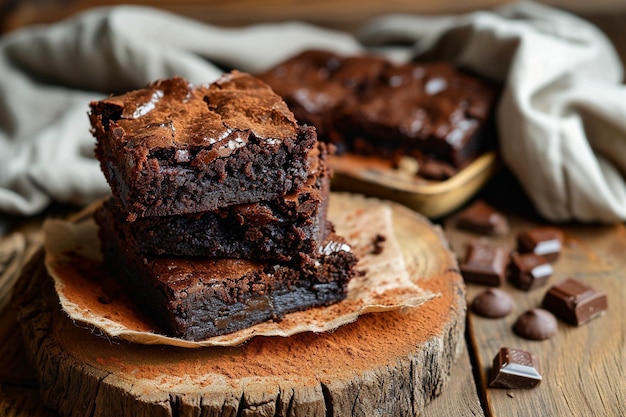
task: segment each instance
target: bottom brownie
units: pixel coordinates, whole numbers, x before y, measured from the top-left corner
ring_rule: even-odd
[[[346,297],[348,283],[355,274],[356,257],[342,238],[332,232],[320,247],[317,257],[306,257],[299,266],[239,259],[217,258],[167,258],[143,256],[130,251],[118,242],[110,222],[100,224],[100,237],[105,264],[115,272],[120,282],[129,292],[139,307],[157,323],[167,335],[195,341],[233,332],[269,320],[279,320],[288,313],[336,303]]]

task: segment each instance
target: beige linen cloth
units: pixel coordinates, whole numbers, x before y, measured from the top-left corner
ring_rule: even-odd
[[[626,220],[626,87],[622,85],[623,70],[614,49],[598,29],[584,21],[554,8],[523,2],[488,11],[452,16],[426,17],[404,15],[384,16],[366,24],[354,35],[322,29],[299,23],[259,25],[241,29],[226,29],[204,24],[149,8],[126,6],[93,10],[52,26],[26,28],[0,38],[0,212],[27,216],[43,209],[53,200],[83,204],[110,192],[93,154],[94,141],[89,132],[87,113],[90,100],[140,87],[157,78],[181,75],[198,84],[212,81],[226,68],[235,68],[252,73],[266,69],[299,50],[312,47],[332,49],[345,54],[368,49],[383,50],[395,59],[446,59],[503,83],[503,93],[496,110],[502,156],[524,187],[539,212],[548,220],[613,222]]]

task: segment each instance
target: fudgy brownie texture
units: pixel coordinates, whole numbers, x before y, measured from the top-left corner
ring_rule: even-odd
[[[131,250],[148,255],[224,257],[267,260],[276,260],[295,263],[304,255],[314,255],[332,227],[326,218],[330,180],[330,173],[325,161],[327,154],[327,145],[320,143],[310,153],[310,171],[308,181],[301,189],[286,196],[262,202],[231,206],[213,211],[173,216],[155,216],[139,218],[129,223],[111,198],[97,210],[95,218],[99,224],[112,222],[117,236]]]
[[[445,63],[410,63],[395,65],[378,57],[366,56],[342,57],[333,53],[321,51],[304,51],[259,76],[283,97],[300,121],[304,120],[318,128],[320,138],[335,143],[339,151],[379,156],[396,161],[399,157],[409,155],[426,167],[432,160],[445,165],[434,173],[424,169],[421,174],[438,179],[444,179],[476,157],[478,153],[493,145],[495,133],[490,118],[498,90],[490,83]],[[442,175],[443,167],[448,174]]]
[[[357,98],[352,97],[342,103],[335,120],[335,129],[352,152],[391,157],[398,154],[414,156],[419,159],[425,156],[449,163],[454,167],[460,167],[476,156],[481,149],[480,130],[487,123],[495,98],[495,91],[489,84],[462,72],[445,63],[409,63],[389,67],[382,73],[381,81]]]
[[[142,89],[91,103],[90,119],[93,133],[97,140],[96,155],[117,202],[129,221],[148,216],[165,216],[208,211],[232,205],[275,199],[301,187],[308,177],[307,154],[316,142],[315,128],[299,126],[284,101],[260,80],[247,74],[233,71],[210,85],[191,85],[182,78],[159,80]]]
[[[269,320],[280,320],[285,314],[318,306],[328,305],[346,298],[348,281],[355,275],[356,257],[342,238],[332,233],[320,247],[316,256],[308,258],[296,267],[287,264],[240,259],[216,258],[174,258],[154,257],[139,255],[126,247],[117,239],[112,223],[105,221],[100,226],[99,232],[105,263],[118,272],[122,284],[135,299],[144,312],[154,319],[166,334],[189,340],[199,340],[236,331]]]
[[[378,79],[380,72],[389,64],[386,60],[373,56],[359,56],[343,57],[330,51],[316,50],[307,50],[287,60],[275,67],[257,76],[273,88],[275,92],[281,95],[300,123],[306,123],[316,126],[319,139],[327,139],[332,129],[333,113],[340,104],[350,95],[361,92]]]

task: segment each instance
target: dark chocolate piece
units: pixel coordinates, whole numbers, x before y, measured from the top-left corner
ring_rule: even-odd
[[[117,240],[111,224],[101,224],[99,232],[105,264],[112,269],[120,283],[131,295],[141,310],[156,322],[167,335],[195,341],[233,332],[269,320],[279,320],[288,313],[339,302],[346,297],[348,283],[355,274],[356,258],[348,244],[332,232],[314,257],[308,257],[298,266],[275,262],[222,258],[152,257],[135,254]]]
[[[460,229],[471,231],[479,234],[491,236],[507,234],[509,230],[508,220],[504,215],[482,200],[477,200],[468,207],[459,213],[456,220],[456,227]]]
[[[127,213],[129,222],[144,216],[165,216],[208,211],[237,204],[244,204],[273,199],[298,189],[305,183],[308,175],[308,153],[317,141],[315,128],[299,126],[284,101],[263,82],[247,74],[233,71],[210,85],[192,85],[180,77],[156,81],[145,88],[91,103],[90,119],[93,133],[96,138],[96,156],[120,208]]]
[[[553,262],[557,260],[560,254],[562,248],[563,234],[560,230],[552,227],[543,227],[525,231],[519,234],[517,238],[518,250],[521,253],[532,253],[542,256],[550,262]]]
[[[574,325],[581,325],[603,314],[608,309],[608,302],[606,293],[598,291],[587,285],[573,278],[568,278],[557,283],[550,288],[545,295],[541,306],[563,320]]]
[[[542,380],[539,368],[539,363],[537,357],[530,352],[519,349],[503,347],[494,358],[490,383],[489,387],[499,388],[518,389],[533,388],[540,384]]]
[[[472,311],[481,316],[489,318],[501,318],[506,316],[512,312],[514,305],[513,301],[510,295],[501,289],[495,288],[488,288],[475,297],[471,305]]]
[[[511,256],[510,271],[510,281],[517,287],[523,290],[529,291],[545,285],[554,272],[553,268],[549,261],[543,256],[532,253],[519,254],[514,252]]]
[[[504,280],[508,258],[508,252],[505,248],[493,245],[483,241],[475,240],[468,244],[464,261],[460,266],[461,272],[465,282],[491,286],[500,286]]]
[[[517,319],[513,326],[513,329],[516,334],[527,339],[536,340],[544,340],[553,336],[557,330],[557,321],[553,314],[546,310],[538,308],[534,308],[522,313]]]

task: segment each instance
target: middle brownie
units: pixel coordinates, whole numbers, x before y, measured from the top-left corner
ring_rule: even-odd
[[[267,201],[232,206],[216,210],[194,214],[171,216],[155,216],[139,218],[133,222],[127,221],[112,197],[100,207],[96,215],[102,224],[104,218],[113,225],[118,237],[130,249],[140,254],[149,255],[221,257],[266,260],[291,261],[300,254],[313,255],[332,227],[326,219],[330,181],[330,172],[326,164],[327,146],[322,142],[309,153],[309,177],[304,187],[286,196]]]

